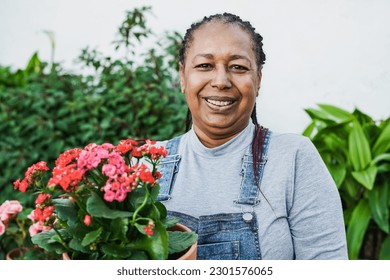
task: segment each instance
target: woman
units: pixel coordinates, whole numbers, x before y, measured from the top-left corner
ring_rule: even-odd
[[[265,56],[262,49],[262,38],[249,23],[234,15],[225,13],[206,17],[201,21],[192,25],[185,35],[180,55],[180,79],[182,91],[186,96],[193,127],[185,134],[165,143],[169,153],[161,165],[162,176],[159,200],[163,202],[172,215],[180,218],[182,223],[198,233],[198,259],[347,259],[345,233],[340,198],[336,187],[317,151],[308,139],[299,135],[274,133],[260,126],[257,122],[255,104],[260,87]]]

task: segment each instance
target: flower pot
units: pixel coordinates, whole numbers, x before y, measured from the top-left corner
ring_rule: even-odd
[[[196,260],[197,252],[197,242],[195,242],[184,254],[177,258],[175,259],[180,260]],[[183,231],[190,232],[191,230],[187,227],[182,224],[179,223],[174,226],[168,229],[171,231]]]
[[[19,260],[23,259],[32,260],[40,260],[55,259],[55,257],[51,255],[48,255],[45,251],[38,247],[34,246],[32,247],[27,247],[15,248],[10,251],[6,254],[6,260],[14,260],[19,259]]]
[[[21,248],[15,248],[10,251],[6,254],[6,260],[11,260],[18,259],[24,255],[27,251],[28,249],[27,247],[23,247]]]
[[[197,250],[197,242],[195,242],[192,246],[187,249],[182,255],[174,259],[178,260],[196,260]],[[176,224],[176,225],[170,228],[169,227],[169,231],[177,231],[190,232],[191,230],[187,227],[181,224]],[[63,253],[62,255],[62,259],[65,260],[71,260],[68,253]]]

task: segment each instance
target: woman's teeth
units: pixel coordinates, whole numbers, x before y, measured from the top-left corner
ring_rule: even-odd
[[[208,103],[213,104],[211,105],[219,106],[221,107],[230,105],[234,103],[234,101],[222,101],[209,99],[205,99]]]

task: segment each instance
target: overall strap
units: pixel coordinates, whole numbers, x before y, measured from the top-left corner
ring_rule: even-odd
[[[176,137],[168,141],[165,147],[168,151],[168,155],[164,158],[162,158],[159,167],[159,171],[161,172],[162,176],[158,181],[160,185],[160,190],[159,194],[157,198],[158,201],[165,201],[171,199],[171,193],[176,173],[178,172],[179,162],[181,158],[178,152],[181,137]]]
[[[259,191],[264,170],[265,165],[267,161],[267,155],[270,137],[271,133],[268,129],[264,129],[263,135],[260,140],[262,144],[261,157],[261,161],[258,165],[257,170],[257,177],[254,173],[253,160],[252,147],[250,146],[247,151],[243,158],[241,173],[241,176],[243,176],[240,193],[238,199],[234,201],[237,204],[254,206],[260,204],[259,195]]]
[[[178,154],[178,150],[181,138],[181,136],[180,136],[173,138],[168,141],[166,146],[165,147],[168,151],[168,155],[174,155]]]

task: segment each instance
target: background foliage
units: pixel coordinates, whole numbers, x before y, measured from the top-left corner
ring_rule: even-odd
[[[390,203],[390,118],[380,121],[374,121],[371,117],[357,109],[352,112],[348,112],[338,107],[322,104],[319,109],[311,108],[306,110],[312,121],[303,134],[310,137],[317,148],[331,173],[339,189],[343,204],[345,222],[347,227],[347,238],[349,259],[390,259],[389,211]]]
[[[151,13],[148,6],[127,12],[124,20],[120,25],[113,45],[117,57],[106,56],[95,49],[86,48],[82,50],[77,62],[86,74],[77,74],[64,70],[59,63],[41,61],[37,53],[33,54],[26,68],[13,71],[10,67],[0,66],[0,202],[13,198],[18,194],[12,188],[12,182],[22,176],[28,166],[40,160],[52,163],[61,152],[74,147],[82,147],[91,142],[101,143],[108,142],[116,143],[124,138],[165,140],[184,132],[186,109],[184,96],[180,92],[178,73],[177,57],[182,38],[177,32],[167,33],[161,38],[152,33],[147,26],[147,15]],[[152,42],[152,47],[143,53],[137,52],[146,41]],[[20,200],[25,203],[26,198],[21,195]]]

